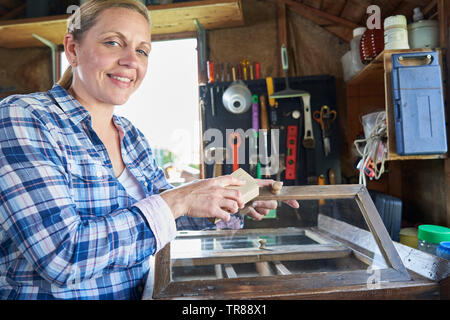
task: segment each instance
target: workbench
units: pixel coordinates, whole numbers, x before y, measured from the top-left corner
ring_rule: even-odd
[[[358,185],[337,185],[333,186],[298,186],[284,187],[278,196],[261,189],[259,199],[273,199],[277,200],[298,199],[300,204],[300,215],[305,202],[324,200],[326,205],[318,205],[317,224],[313,226],[295,226],[283,228],[201,231],[179,231],[176,239],[157,253],[154,274],[154,283],[144,289],[143,299],[154,299],[197,299],[201,300],[244,299],[450,299],[450,262],[392,241],[365,187]]]

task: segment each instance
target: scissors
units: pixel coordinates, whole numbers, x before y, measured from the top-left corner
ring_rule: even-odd
[[[313,119],[319,123],[321,127],[323,139],[324,151],[326,157],[331,152],[330,140],[331,130],[331,126],[332,122],[336,119],[337,115],[336,111],[332,110],[326,105],[321,107],[320,111],[313,112]]]

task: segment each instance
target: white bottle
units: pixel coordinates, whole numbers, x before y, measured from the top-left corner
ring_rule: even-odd
[[[366,30],[366,28],[364,27],[358,27],[360,28],[355,28],[353,31],[353,38],[350,43],[350,48],[352,59],[351,58],[352,63],[352,67],[351,78],[364,68],[365,65],[361,62],[360,48],[360,44],[362,36]]]
[[[424,19],[424,16],[422,12],[421,11],[420,7],[416,7],[418,8],[414,8],[413,19],[414,22],[416,22]]]
[[[384,21],[384,36],[385,50],[390,50],[409,49],[407,25],[407,21],[405,15],[398,15],[394,16],[387,17]]]

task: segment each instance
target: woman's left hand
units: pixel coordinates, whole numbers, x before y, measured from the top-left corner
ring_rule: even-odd
[[[274,200],[260,200],[256,201],[252,201],[240,212],[250,217],[255,220],[259,221],[272,210],[278,208],[278,201]],[[259,187],[271,187],[275,181],[271,179],[255,179],[255,180]],[[282,201],[293,208],[299,208],[299,203],[295,200],[286,200]]]

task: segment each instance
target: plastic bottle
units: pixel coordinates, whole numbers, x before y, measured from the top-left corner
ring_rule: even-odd
[[[360,45],[361,39],[364,33],[367,29],[368,28],[363,27],[358,27],[360,28],[355,28],[353,31],[353,38],[351,41],[350,46],[352,59],[352,77],[358,73],[359,71],[363,69],[365,65],[363,64],[361,60],[360,49]]]
[[[383,28],[379,29],[367,29],[361,38],[360,47],[360,52],[361,60],[363,64],[367,64],[375,58],[384,50],[384,32]]]
[[[384,46],[385,50],[390,50],[409,49],[407,22],[405,15],[397,15],[388,17],[384,20]]]
[[[418,228],[418,249],[431,254],[436,255],[436,251],[441,241],[450,241],[450,228],[434,225],[420,225]]]
[[[342,56],[341,61],[343,69],[343,77],[345,82],[348,82],[350,79],[351,81],[352,67],[351,51],[348,51]]]
[[[444,259],[450,260],[450,242],[448,241],[444,241],[440,243],[436,251],[436,255]]]

